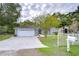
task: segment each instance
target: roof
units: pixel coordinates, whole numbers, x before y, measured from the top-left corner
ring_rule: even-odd
[[[32,26],[19,26],[16,28],[35,28]]]

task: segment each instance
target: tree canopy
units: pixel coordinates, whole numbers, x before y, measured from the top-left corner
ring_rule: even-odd
[[[28,20],[26,20],[26,21],[18,23],[18,26],[21,27],[33,26],[34,24],[32,21]]]
[[[19,4],[15,3],[0,3],[0,26],[7,26],[9,30],[8,29],[8,33],[10,31],[11,33],[16,23],[18,17],[19,19],[20,15],[21,7]]]
[[[34,18],[34,19],[36,26],[37,27],[45,31],[45,37],[47,35],[48,31],[49,30],[53,27],[59,27],[60,23],[60,22],[57,18],[57,17],[53,15],[48,14],[46,15],[39,15],[39,16]]]

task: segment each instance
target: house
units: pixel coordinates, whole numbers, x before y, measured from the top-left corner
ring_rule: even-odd
[[[25,27],[16,27],[15,30],[15,35],[18,36],[35,36],[39,34],[44,34],[44,31],[40,29],[36,28],[35,28],[32,26],[27,26]],[[49,35],[54,33],[55,32],[59,31],[55,28],[51,28],[48,32]]]
[[[15,35],[18,36],[34,36],[35,34],[35,29],[31,26],[27,26],[29,27],[16,27],[15,30]]]
[[[39,34],[44,34],[44,30],[41,30],[43,29],[33,27],[32,24],[30,24],[26,26],[19,26],[15,28],[15,35],[18,36],[35,36]],[[49,35],[53,33],[59,31],[55,28],[51,28],[48,32]],[[18,23],[20,23],[19,21]]]

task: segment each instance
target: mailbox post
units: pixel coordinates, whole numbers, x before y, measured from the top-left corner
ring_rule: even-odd
[[[68,37],[67,39],[67,52],[71,51],[70,50],[70,45]]]
[[[58,30],[57,42],[57,46],[59,47],[59,42],[61,33],[61,29]]]
[[[70,44],[72,43],[73,44],[77,39],[77,38],[73,36],[69,36],[68,34],[67,41],[67,49],[68,53],[70,50]]]

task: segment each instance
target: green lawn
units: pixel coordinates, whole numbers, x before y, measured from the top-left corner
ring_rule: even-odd
[[[66,51],[66,42],[62,41],[61,44],[63,42],[65,45],[63,45],[59,47],[56,46],[57,40],[57,35],[51,35],[53,36],[49,36],[46,38],[41,38],[40,41],[44,44],[48,46],[48,48],[40,48],[36,50],[40,51],[43,55],[47,56],[45,55],[50,56],[70,56],[74,55],[75,56],[79,55],[79,46],[77,45],[78,46],[73,45],[75,46],[71,46],[71,48],[70,52],[68,52]],[[66,39],[65,35],[64,38],[65,39]]]
[[[4,34],[6,35],[0,35],[0,41],[10,38],[12,35]]]
[[[79,56],[79,45],[74,45],[72,46],[71,47],[70,52],[68,54],[72,56]]]
[[[42,43],[48,46],[48,48],[39,48],[38,50],[44,54],[45,55],[52,55],[52,53],[55,53],[54,49],[55,51],[54,45],[56,41],[55,38],[57,37],[55,36],[54,35],[52,39],[52,36],[47,37],[49,38],[42,38],[40,39]]]

